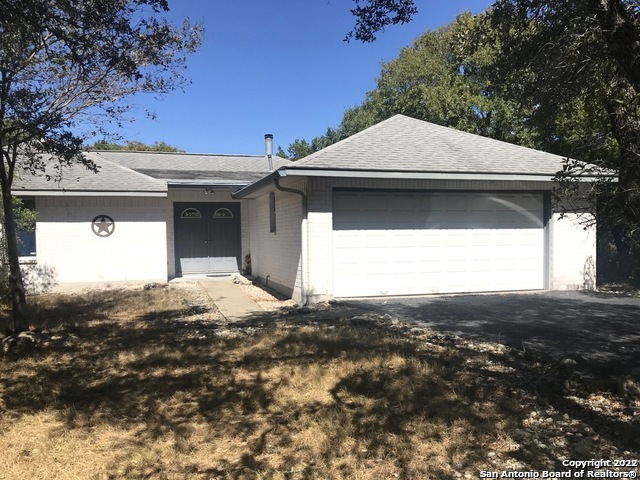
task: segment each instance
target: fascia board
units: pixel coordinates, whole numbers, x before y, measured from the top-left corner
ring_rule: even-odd
[[[303,169],[286,168],[283,172],[283,176],[325,177],[344,178],[400,179],[415,180],[474,180],[497,181],[533,181],[554,182],[554,177],[548,174],[521,174],[505,173],[435,172],[409,172],[385,171],[341,170]],[[578,177],[583,181],[594,181],[601,177],[596,176],[590,177]]]
[[[62,196],[85,197],[120,197],[124,196],[129,197],[152,197],[167,198],[167,191],[152,191],[148,192],[130,191],[80,191],[58,190],[19,190],[17,191],[12,191],[12,194],[18,196]]]
[[[239,184],[229,184],[207,183],[200,183],[178,182],[168,182],[167,186],[171,189],[196,189],[209,188],[221,190],[232,190],[236,191],[241,189],[247,186],[247,183]]]

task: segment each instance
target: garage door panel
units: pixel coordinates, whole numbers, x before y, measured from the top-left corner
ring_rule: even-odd
[[[542,289],[544,285],[544,244],[543,199],[541,194],[474,194],[462,193],[412,194],[335,192],[334,197],[334,293],[335,297],[469,292],[529,289]]]
[[[393,248],[398,249],[407,249],[412,250],[417,247],[418,247],[417,242],[419,239],[414,235],[412,230],[401,230],[397,235],[393,235]]]
[[[390,210],[394,212],[412,212],[416,210],[417,206],[414,195],[410,194],[397,194],[392,197],[391,201]]]

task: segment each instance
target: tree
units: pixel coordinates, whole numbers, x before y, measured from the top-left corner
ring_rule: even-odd
[[[303,139],[295,139],[287,148],[286,153],[281,146],[278,147],[277,156],[288,159],[293,160],[298,160],[314,152],[312,148],[310,143]]]
[[[170,145],[164,142],[155,142],[152,144],[148,144],[138,141],[127,141],[123,144],[107,141],[109,140],[97,140],[93,145],[88,145],[84,148],[88,150],[104,150],[127,151],[150,152],[175,152],[184,153],[185,151]]]
[[[460,64],[464,66],[470,55],[475,57],[477,69],[473,75],[501,97],[525,105],[534,105],[529,123],[542,133],[537,144],[546,143],[551,150],[575,149],[586,142],[585,154],[596,149],[599,153],[612,151],[611,137],[601,132],[608,128],[628,159],[640,153],[637,143],[640,132],[637,121],[640,86],[640,3],[636,0],[498,0],[486,13],[479,15],[472,28],[458,29]],[[416,12],[415,1],[355,0],[357,7],[351,11],[356,18],[355,28],[346,38],[367,42],[375,40],[377,34],[390,24],[410,22]],[[555,120],[566,124],[573,109],[594,117],[588,120],[596,130],[590,132],[593,138],[577,140],[573,127],[573,141],[563,144],[562,127],[553,132]],[[488,47],[499,53],[490,61],[477,63],[477,53]],[[526,110],[518,116],[528,116]]]
[[[465,40],[469,33],[477,28],[480,19],[468,13],[462,13],[451,24],[433,31],[428,31],[416,39],[411,46],[402,49],[396,59],[384,64],[375,90],[367,94],[368,104],[367,109],[375,109],[380,120],[398,113],[476,134],[530,146],[534,143],[524,121],[532,107],[518,99],[509,102],[499,94],[491,80],[484,72],[487,67],[493,64],[499,52],[499,45],[495,42],[487,41],[472,50]]]
[[[303,139],[295,139],[288,147],[286,152],[279,147],[278,152],[278,156],[293,160],[298,160],[324,148],[344,138],[346,138],[340,129],[328,128],[325,134],[316,137],[310,142]]]
[[[475,73],[502,99],[524,109],[518,113],[530,135],[528,145],[583,160],[615,172],[618,180],[613,184],[602,184],[591,190],[586,198],[599,219],[614,226],[617,248],[623,255],[620,265],[630,265],[628,251],[632,243],[640,244],[640,3],[636,0],[497,0],[475,27],[461,36],[460,41],[480,49],[497,44],[500,54]],[[412,19],[414,2],[389,2],[382,0],[367,0],[368,9],[355,9],[356,27],[349,37],[371,42],[386,24],[375,19],[399,17],[401,23]],[[576,188],[576,178],[595,172],[583,162],[568,161],[565,169],[557,176],[565,195],[584,191]],[[474,52],[474,48],[464,48],[464,55]],[[367,14],[376,11],[376,18]]]
[[[367,93],[365,99],[361,104],[346,110],[339,126],[310,141],[296,140],[288,149],[293,158],[300,158],[297,152],[304,152],[303,156],[356,133],[398,113],[472,133],[531,146],[535,145],[535,133],[528,128],[525,119],[530,115],[532,106],[519,101],[508,101],[501,97],[485,72],[488,65],[492,65],[500,47],[494,42],[487,42],[474,50],[466,40],[481,20],[468,13],[462,13],[451,24],[435,30],[428,30],[409,46],[402,49],[397,58],[383,64],[375,89]]]
[[[15,175],[46,172],[51,177],[60,177],[65,165],[79,163],[96,172],[100,168],[82,155],[82,128],[91,125],[103,133],[109,122],[121,122],[130,110],[126,98],[139,93],[165,93],[186,84],[183,74],[186,56],[200,46],[201,28],[186,21],[180,26],[174,26],[158,15],[169,10],[167,0],[0,0],[0,150],[2,157],[0,172],[14,331],[28,329],[24,287],[18,261],[16,233],[11,187]]]
[[[24,205],[24,201],[20,198],[16,197],[13,205],[14,219],[17,231],[28,232],[34,232],[36,225],[36,214],[34,210]],[[0,301],[6,301],[10,299],[10,292],[9,277],[7,269],[6,246],[7,240],[6,235],[0,233]],[[0,225],[4,225],[4,216],[3,211],[0,207]],[[18,244],[22,240],[18,234]]]
[[[384,30],[387,26],[392,25],[401,24],[409,22],[417,11],[414,0],[354,0],[357,8],[351,9],[351,13],[356,17],[356,23],[355,28],[346,35],[345,40],[349,41],[354,38],[363,42],[373,42],[376,38],[376,33]]]
[[[640,245],[640,4],[632,0],[499,0],[487,18],[489,28],[503,46],[503,52],[496,60],[492,74],[494,81],[502,86],[502,95],[514,97],[513,85],[520,85],[519,96],[524,95],[538,107],[530,120],[540,130],[546,130],[547,148],[567,156],[581,159],[616,173],[617,182],[599,185],[587,192],[586,200],[599,221],[612,226],[619,258],[620,275],[626,278],[632,271],[631,247]],[[583,162],[567,161],[565,169],[558,176],[560,191],[566,198],[582,192],[576,188],[576,178],[592,172],[593,168]]]

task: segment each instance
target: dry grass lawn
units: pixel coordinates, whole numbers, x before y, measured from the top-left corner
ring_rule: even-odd
[[[382,322],[354,321],[339,317],[318,322],[294,316],[237,324],[224,324],[196,286],[172,286],[165,289],[93,291],[71,296],[50,295],[31,298],[41,342],[33,352],[0,358],[0,479],[292,479],[296,478],[429,479],[478,478],[478,470],[502,467],[541,468],[559,459],[535,438],[515,438],[528,426],[535,403],[528,395],[528,387],[514,388],[522,379],[500,352],[429,343]],[[602,432],[580,459],[602,454],[623,455],[623,444]],[[582,406],[579,420],[566,421],[566,457],[590,418]],[[556,406],[549,415],[568,415]]]

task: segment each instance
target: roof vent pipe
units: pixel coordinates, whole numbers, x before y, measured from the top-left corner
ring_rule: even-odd
[[[269,172],[273,172],[273,162],[272,158],[273,154],[273,135],[271,134],[265,134],[264,139],[265,137],[265,149],[266,155],[268,160]]]

